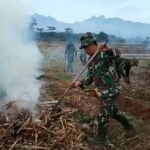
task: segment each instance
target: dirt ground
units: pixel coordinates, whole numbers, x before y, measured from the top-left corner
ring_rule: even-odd
[[[147,74],[144,69],[142,74],[140,71],[140,67],[145,65],[150,62],[144,61],[144,64],[142,61],[139,68],[134,69],[132,74],[131,81],[132,89],[128,89],[123,81],[121,82],[123,89],[122,93],[118,99],[118,105],[121,111],[125,113],[130,120],[135,124],[136,128],[136,135],[132,137],[128,138],[124,137],[124,131],[120,125],[113,120],[111,120],[110,125],[110,129],[109,133],[110,138],[115,144],[115,150],[149,150],[150,148],[149,139],[150,141],[150,131],[149,127],[150,119],[150,102],[149,104],[150,96],[150,85],[146,77]],[[74,76],[72,76],[64,71],[64,65],[65,67],[64,58],[64,53],[65,45],[60,43],[60,44],[56,43],[56,45],[50,45],[46,46],[44,45],[40,45],[40,49],[45,56],[45,71],[45,77],[43,80],[45,81],[43,97],[47,100],[58,100],[63,93],[68,87],[69,83],[72,81]],[[87,90],[83,91],[79,89],[70,90],[66,95],[62,102],[66,105],[77,111],[77,114],[84,116],[89,116],[93,118],[93,122],[95,121],[98,114],[100,110],[100,101],[95,95],[93,91],[94,86],[90,86]],[[75,74],[77,74],[83,67],[80,62],[78,57],[74,64],[75,68]],[[94,144],[89,144],[89,150],[95,150],[99,149],[104,150],[109,150],[112,148],[106,148],[98,146]],[[94,135],[96,131],[93,128],[87,125],[86,131],[92,130]],[[80,124],[84,129],[85,126],[86,125]],[[85,77],[85,72],[82,77]],[[89,133],[87,131],[87,136]]]

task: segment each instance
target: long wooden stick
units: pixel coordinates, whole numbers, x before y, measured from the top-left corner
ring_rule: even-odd
[[[98,53],[99,51],[98,49],[95,53],[90,59],[80,72],[75,78],[72,83],[72,84],[76,82],[77,80],[81,75],[87,67]],[[61,97],[58,102],[54,107],[57,107],[64,97],[69,90],[70,90],[71,86],[69,86],[69,87],[64,93]]]
[[[99,48],[89,60],[87,63],[80,72],[75,78],[72,83],[72,84],[76,82],[77,80],[82,74],[87,67],[92,61],[95,57],[100,51]],[[56,105],[52,108],[56,108],[60,103],[68,91],[70,90],[71,86],[69,86],[69,87],[64,93],[58,101],[58,103],[56,103]],[[103,45],[104,47],[107,43],[107,42]]]
[[[100,51],[99,48],[94,54],[88,61],[81,71],[80,72],[75,78],[72,83],[72,84],[75,83],[82,74],[87,67],[92,61],[95,57]],[[68,87],[68,88],[60,98],[56,104],[53,108],[56,108],[60,103],[68,92],[70,90],[71,86]],[[103,46],[104,48],[108,42],[109,41],[106,41]]]

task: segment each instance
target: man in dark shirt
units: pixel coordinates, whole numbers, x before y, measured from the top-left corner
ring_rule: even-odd
[[[138,66],[139,61],[138,60],[137,58],[129,59],[125,58],[121,58],[121,57],[117,59],[116,58],[115,63],[116,71],[118,75],[118,77],[120,80],[122,75],[123,76],[125,80],[126,83],[130,84],[129,76],[131,68],[131,67]]]
[[[87,61],[87,54],[86,54],[84,49],[81,49],[80,57],[80,61],[81,61],[83,65],[85,65]]]
[[[77,58],[77,52],[75,46],[72,42],[71,40],[70,40],[66,47],[65,54],[65,58],[67,58],[68,66],[67,67],[67,71],[73,72],[73,68],[72,64],[74,61],[74,56],[75,54]]]

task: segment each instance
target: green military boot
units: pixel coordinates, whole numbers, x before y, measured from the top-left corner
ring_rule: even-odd
[[[115,119],[123,125],[126,131],[129,131],[134,130],[134,125],[130,123],[128,119],[123,115],[122,114],[118,114],[112,117]]]
[[[115,145],[111,144],[107,136],[108,126],[106,124],[102,123],[98,123],[98,135],[96,137],[90,138],[87,140],[90,141],[98,145],[107,146],[113,146]]]

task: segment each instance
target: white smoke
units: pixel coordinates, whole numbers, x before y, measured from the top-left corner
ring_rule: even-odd
[[[27,8],[25,4],[21,3],[21,1],[19,0],[5,0],[0,2],[0,90],[6,90],[7,97],[6,98],[7,101],[12,101],[20,99],[22,99],[22,102],[18,104],[22,107],[33,109],[33,107],[38,103],[39,95],[40,97],[40,92],[41,82],[36,80],[35,77],[36,77],[41,73],[39,70],[39,66],[40,68],[42,63],[43,57],[43,55],[42,55],[34,42],[30,40],[31,38],[28,33],[28,27],[31,20],[29,16],[27,14],[29,13]],[[27,105],[26,101],[32,101],[32,105]],[[23,94],[23,92],[29,93],[28,94]]]

